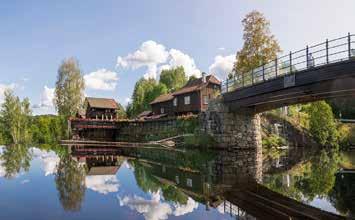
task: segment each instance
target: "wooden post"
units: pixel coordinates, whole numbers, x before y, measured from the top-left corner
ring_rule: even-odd
[[[329,50],[328,39],[326,39],[326,63],[329,64]]]

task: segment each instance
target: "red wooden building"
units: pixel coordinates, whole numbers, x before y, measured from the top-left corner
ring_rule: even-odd
[[[211,75],[206,76],[205,74],[200,78],[189,81],[185,86],[178,90],[173,93],[165,94],[158,97],[154,101],[150,103],[152,109],[153,115],[159,115],[163,116],[172,115],[196,114],[204,111],[207,109],[209,100],[215,97],[220,93],[221,89],[221,83],[215,76]]]
[[[85,100],[84,104],[85,118],[90,119],[111,120],[115,120],[117,117],[117,111],[119,107],[117,103],[114,99],[99,98],[87,97]]]

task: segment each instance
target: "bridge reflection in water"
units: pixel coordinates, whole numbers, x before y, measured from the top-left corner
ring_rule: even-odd
[[[315,154],[315,151],[304,152],[298,149],[289,151],[289,157],[294,159],[288,162],[264,158],[264,165],[261,152],[251,151],[227,151],[211,152],[189,151],[185,152],[172,150],[171,149],[122,147],[69,146],[71,157],[87,166],[87,175],[100,175],[115,174],[125,160],[134,167],[137,183],[142,188],[147,188],[144,184],[148,181],[167,186],[175,190],[173,194],[178,198],[189,197],[205,205],[207,211],[211,208],[216,208],[239,219],[346,219],[344,217],[307,205],[273,191],[263,185],[263,175],[290,169],[306,159],[305,155]],[[279,163],[284,163],[283,167]]]

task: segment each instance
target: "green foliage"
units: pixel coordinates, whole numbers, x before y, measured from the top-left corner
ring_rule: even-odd
[[[31,137],[29,129],[30,125],[30,121],[29,118],[31,114],[30,105],[28,98],[25,98],[21,103],[19,97],[15,96],[11,90],[6,90],[4,94],[5,98],[4,102],[1,107],[0,116],[0,129],[1,127],[0,134],[1,138],[4,143],[26,143],[30,141]]]
[[[204,149],[209,148],[215,147],[216,142],[213,137],[207,134],[203,133],[195,132],[196,133],[192,136],[188,136],[184,137],[184,143],[186,147],[199,147]]]
[[[269,21],[265,18],[263,14],[257,11],[253,11],[246,15],[242,22],[244,29],[243,37],[244,43],[243,48],[237,53],[236,57],[236,61],[234,65],[233,71],[235,74],[242,73],[246,73],[257,67],[270,61],[275,59],[280,51],[281,52],[280,46],[274,36],[270,32],[270,25]]]
[[[117,119],[125,119],[127,118],[127,114],[124,108],[121,104],[118,104],[117,117]]]
[[[342,214],[348,216],[350,220],[351,216],[355,216],[355,188],[353,187],[352,187],[355,181],[355,177],[353,174],[349,173],[338,173],[334,176],[336,176],[335,184],[332,190],[329,194],[329,200],[333,205],[336,209],[338,211]]]
[[[192,81],[197,79],[198,78],[194,75],[191,75],[188,80],[188,82]]]
[[[166,94],[167,93],[167,89],[165,85],[160,83],[157,83],[156,80],[152,79],[145,79],[143,78],[136,82],[134,90],[132,97],[132,104],[129,105],[127,109],[127,113],[129,117],[133,117],[146,110],[150,110],[150,105],[149,103],[151,102],[157,97],[162,94]]]
[[[309,115],[309,128],[310,132],[317,142],[324,146],[338,146],[338,133],[336,125],[331,107],[324,101],[315,102],[310,104],[307,110]]]
[[[163,195],[165,200],[167,201],[171,201],[177,203],[181,205],[183,205],[187,204],[188,198],[184,193],[175,186],[166,184],[162,189]]]
[[[83,77],[82,76],[82,72],[79,67],[78,61],[74,58],[71,58],[64,60],[58,70],[55,92],[55,103],[58,114],[64,116],[68,117],[70,116],[74,116],[82,106],[85,86]]]
[[[29,147],[26,145],[19,144],[15,144],[13,145],[9,145],[5,147],[4,146],[4,150],[0,156],[0,161],[2,161],[2,165],[5,169],[5,178],[9,178],[10,179],[16,177],[17,174],[22,170],[26,172],[29,170],[30,166],[30,162],[32,158],[32,156],[29,151]]]
[[[262,142],[262,146],[268,148],[275,148],[283,146],[286,144],[285,140],[281,137],[277,135],[273,134],[271,134],[271,135],[265,138],[263,138]]]
[[[190,134],[195,132],[199,125],[199,122],[197,117],[192,117],[186,116],[188,117],[181,117],[177,118],[177,125],[178,133],[181,134]]]
[[[43,116],[37,116],[33,117],[31,127],[32,134],[33,138],[33,142],[38,144],[51,143],[57,143],[61,140],[66,138],[67,130],[67,122],[64,116],[63,116],[41,115]]]
[[[130,161],[132,166],[134,167],[134,173],[137,184],[144,192],[156,192],[160,189],[160,185],[156,178],[155,178],[143,164],[137,161]]]
[[[57,167],[57,172],[55,175],[55,179],[56,187],[58,191],[59,199],[65,211],[79,211],[81,208],[81,204],[84,199],[86,189],[85,184],[86,168],[80,165],[79,165],[77,161],[73,160],[71,156],[67,154],[61,157],[59,163]]]
[[[165,85],[168,89],[168,92],[173,92],[179,89],[185,85],[187,81],[186,74],[185,76],[184,68],[181,66],[179,67],[167,70],[163,70],[161,73],[160,78],[160,83],[165,84]]]
[[[308,199],[309,201],[313,200],[317,196],[321,197],[326,196],[330,192],[334,185],[335,181],[335,174],[338,168],[339,156],[336,152],[328,152],[323,150],[318,157],[314,158],[311,163],[310,169],[306,170],[301,179],[296,183],[296,187],[303,193],[304,197]]]

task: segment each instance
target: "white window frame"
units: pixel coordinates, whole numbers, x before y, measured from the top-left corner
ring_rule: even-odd
[[[191,189],[193,185],[192,183],[192,179],[188,178],[186,180],[186,186],[190,187]]]
[[[177,106],[177,100],[176,96],[173,100],[173,105],[176,106]]]
[[[165,111],[164,107],[161,107],[160,110],[161,114],[164,114],[164,110]]]
[[[206,95],[204,95],[203,98],[203,104],[207,105],[209,101],[209,97]]]
[[[191,102],[190,97],[191,96],[185,96],[184,99],[184,104],[186,105],[190,105]]]

